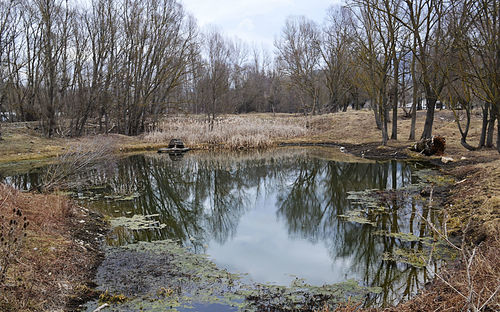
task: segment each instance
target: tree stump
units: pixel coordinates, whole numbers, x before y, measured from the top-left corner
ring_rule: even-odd
[[[444,137],[440,136],[434,136],[429,139],[423,139],[415,143],[410,149],[410,150],[418,152],[427,156],[431,156],[434,155],[439,156],[443,155],[446,147],[446,141]]]

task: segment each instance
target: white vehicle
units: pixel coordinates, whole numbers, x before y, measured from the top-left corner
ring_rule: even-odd
[[[445,109],[446,107],[447,106],[440,101],[437,101],[436,104],[435,108],[438,109]],[[419,107],[423,110],[426,110],[427,108],[427,101],[426,99],[422,99],[421,102],[421,107]],[[408,102],[405,106],[406,109],[409,110],[412,108],[413,103],[411,101],[409,104]],[[418,110],[418,105],[417,108]]]

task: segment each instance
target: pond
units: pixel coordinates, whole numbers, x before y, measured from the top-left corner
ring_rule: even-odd
[[[101,289],[135,298],[120,307],[124,310],[149,309],[144,303],[168,297],[170,307],[179,310],[234,310],[248,299],[260,296],[250,294],[250,289],[276,289],[296,298],[295,290],[299,289],[303,300],[305,291],[321,289],[323,297],[324,287],[349,283],[364,290],[359,298],[367,306],[386,306],[410,298],[432,277],[431,272],[439,266],[439,256],[429,264],[425,260],[433,242],[431,230],[423,217],[440,226],[439,210],[429,207],[427,198],[420,195],[422,189],[428,188],[426,177],[434,175],[425,164],[414,162],[388,161],[378,162],[334,156],[326,149],[292,149],[288,148],[258,152],[232,153],[189,153],[183,157],[152,154],[144,154],[103,162],[77,178],[87,186],[75,189],[74,197],[82,204],[99,211],[109,219],[112,229],[106,240],[106,259],[98,273],[97,281]],[[193,270],[189,271],[189,282],[208,283],[211,294],[197,297],[205,286],[186,286],[186,280],[174,285],[171,281],[182,275],[171,271],[173,258],[182,270],[192,265],[208,265],[238,281],[238,291],[232,290],[235,281],[214,287],[221,280],[219,273],[201,274],[219,277],[208,281],[192,278]],[[5,181],[20,188],[31,188],[40,183],[42,168],[34,172],[7,177]],[[147,251],[156,242],[165,250],[156,253]],[[132,304],[140,295],[148,300]],[[151,268],[144,262],[147,257],[154,264]],[[97,302],[89,305],[89,311],[98,306]],[[175,287],[176,304],[171,304]],[[166,291],[169,296],[160,296],[159,291]],[[294,291],[285,290],[291,284]],[[342,295],[351,296],[354,290]],[[212,292],[218,286],[220,291]]]

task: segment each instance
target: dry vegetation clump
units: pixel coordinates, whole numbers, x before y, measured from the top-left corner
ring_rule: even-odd
[[[230,116],[218,118],[214,124],[212,131],[204,118],[188,117],[179,117],[166,119],[159,125],[158,130],[150,133],[145,136],[146,141],[157,143],[168,143],[170,139],[177,138],[183,140],[186,145],[199,147],[208,146],[210,147],[219,146],[232,149],[259,148],[271,146],[278,140],[288,139],[292,138],[305,136],[309,131],[307,128],[307,119],[303,117],[286,118],[282,117],[276,118],[267,118],[259,116],[247,116],[243,117],[237,116]]]
[[[96,136],[91,139],[83,140],[68,147],[65,152],[58,156],[56,162],[48,167],[48,169],[42,177],[42,182],[39,190],[46,192],[51,192],[55,190],[63,188],[67,189],[76,186],[83,181],[78,180],[78,175],[87,170],[98,161],[110,155],[113,151],[114,141],[110,138],[100,136]]]
[[[19,245],[19,250],[11,261],[4,280],[0,285],[0,311],[52,311],[64,309],[72,299],[73,294],[85,291],[90,272],[97,262],[97,253],[81,241],[77,241],[73,235],[81,224],[88,221],[87,216],[80,210],[63,197],[55,195],[38,195],[20,192],[0,183],[0,210],[2,214],[15,210],[21,210],[29,225],[26,230],[26,236]]]
[[[395,312],[418,311],[448,311],[452,312],[465,311],[499,311],[500,307],[500,240],[497,238],[493,238],[482,243],[474,253],[474,256],[464,261],[462,260],[457,262],[454,267],[448,267],[439,273],[443,280],[437,279],[429,288],[424,290],[421,294],[413,299],[394,308],[386,309],[385,311]]]

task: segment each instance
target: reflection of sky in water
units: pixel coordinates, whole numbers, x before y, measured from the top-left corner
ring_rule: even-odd
[[[286,223],[276,215],[276,193],[265,196],[258,196],[239,223],[236,235],[224,244],[220,244],[216,242],[210,242],[207,252],[215,262],[233,272],[248,273],[250,278],[255,281],[283,285],[288,285],[300,271],[300,277],[305,279],[309,283],[317,285],[329,284],[345,280],[345,276],[349,271],[351,264],[348,257],[342,257],[331,259],[328,251],[321,242],[314,243],[302,238],[291,238],[288,232]],[[249,193],[251,198],[256,196],[257,192],[253,189]]]

